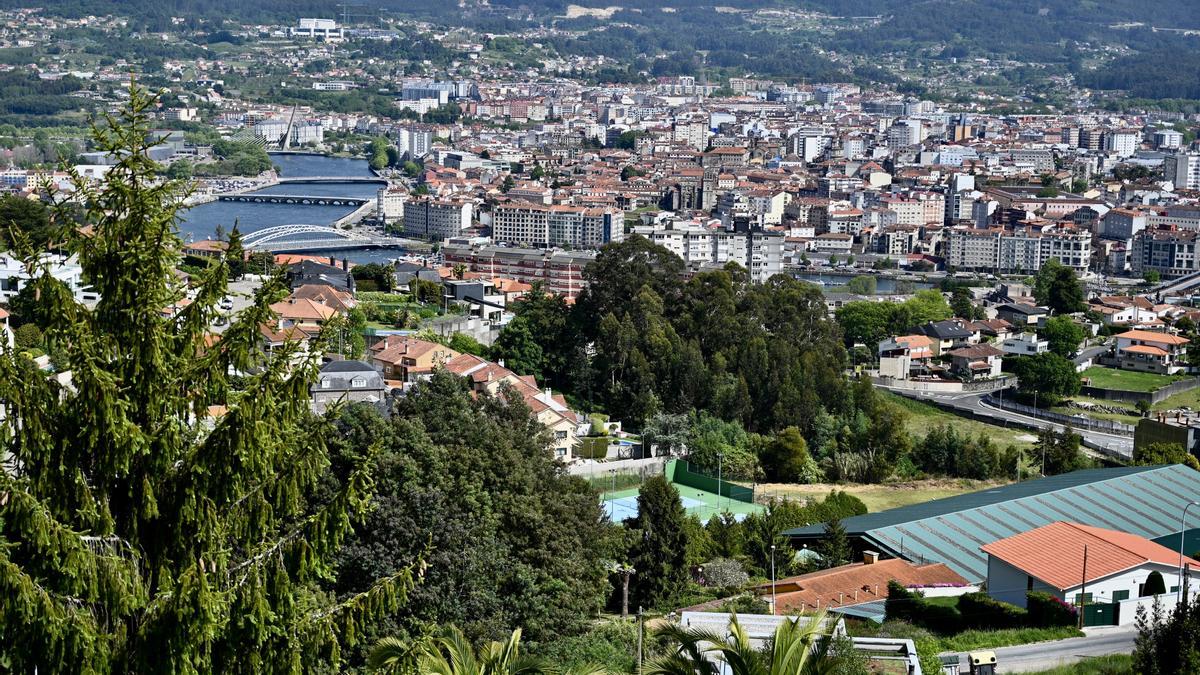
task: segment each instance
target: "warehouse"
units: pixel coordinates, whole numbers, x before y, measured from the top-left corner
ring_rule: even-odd
[[[1092,469],[1032,480],[847,519],[842,522],[857,551],[871,551],[920,563],[943,563],[973,583],[985,580],[987,575],[987,557],[979,547],[1059,520],[1126,532],[1153,539],[1180,532],[1180,519],[1185,505],[1200,498],[1200,473],[1183,465]],[[810,547],[823,537],[823,523],[784,531],[795,547]],[[1200,513],[1193,512],[1200,522]]]

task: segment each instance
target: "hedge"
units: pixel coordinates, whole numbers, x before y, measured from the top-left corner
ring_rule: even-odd
[[[958,605],[965,627],[969,628],[992,629],[1000,629],[1024,627],[1029,625],[1028,611],[1014,605],[996,600],[983,592],[966,593],[958,598]]]
[[[1029,623],[1034,626],[1043,627],[1066,626],[1076,626],[1078,622],[1078,616],[1076,608],[1047,593],[1032,591],[1027,593],[1027,608]]]

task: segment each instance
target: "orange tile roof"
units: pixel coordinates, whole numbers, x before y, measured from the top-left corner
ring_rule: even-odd
[[[981,550],[1060,590],[1070,589],[1080,585],[1084,577],[1083,560],[1085,545],[1087,548],[1087,580],[1091,581],[1112,575],[1151,562],[1173,566],[1179,564],[1179,553],[1136,535],[1073,523],[1060,521],[984,545]],[[1184,557],[1184,563],[1200,566],[1200,562]]]
[[[1168,352],[1160,348],[1148,345],[1131,345],[1131,346],[1123,348],[1122,351],[1155,356],[1169,356]]]
[[[812,573],[777,580],[775,584],[776,599],[779,612],[788,613],[806,608],[852,605],[886,598],[888,581],[896,581],[906,587],[930,586],[938,584],[970,585],[967,580],[942,563],[920,565],[896,558],[881,560],[872,564],[854,563]],[[772,589],[769,582],[754,588],[761,595],[769,595]]]
[[[1116,335],[1119,340],[1121,338],[1176,345],[1185,344],[1189,341],[1185,338],[1158,332],[1139,330],[1132,330]]]

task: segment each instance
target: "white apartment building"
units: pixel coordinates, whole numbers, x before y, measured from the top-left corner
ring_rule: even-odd
[[[1163,129],[1154,132],[1153,137],[1154,146],[1158,149],[1163,150],[1180,149],[1183,144],[1183,137],[1182,133],[1173,129]]]
[[[1084,231],[1020,228],[1010,231],[999,228],[975,228],[953,227],[945,230],[947,266],[959,269],[996,270],[1003,273],[1016,272],[1036,273],[1051,257],[1080,272],[1086,271],[1091,261],[1091,232]]]
[[[1100,236],[1104,238],[1122,241],[1127,241],[1147,227],[1147,214],[1129,209],[1110,209],[1103,217],[1100,224]]]
[[[1200,189],[1200,152],[1180,152],[1167,156],[1164,160],[1164,171],[1165,179],[1173,183],[1176,189],[1183,189],[1196,190]]]
[[[621,241],[624,236],[624,213],[621,209],[597,207],[593,208],[563,205],[549,205],[520,201],[513,201],[496,205],[493,212],[493,241],[543,247],[565,246],[586,249],[597,248],[611,241]]]
[[[300,18],[297,26],[288,29],[291,37],[300,37],[325,40],[326,41],[339,41],[344,39],[344,31],[335,20],[315,18]]]
[[[1135,130],[1127,129],[1109,131],[1104,137],[1105,150],[1113,153],[1122,158],[1132,157],[1140,147],[1141,139],[1141,133]]]
[[[384,187],[377,192],[377,216],[386,223],[399,221],[403,219],[404,213],[404,205],[408,200],[409,196],[407,192],[400,188]]]
[[[471,202],[425,198],[403,203],[404,235],[435,241],[458,236],[471,225],[473,209]]]
[[[710,227],[694,221],[675,221],[663,226],[639,226],[633,228],[633,232],[645,237],[675,253],[691,267],[710,265],[721,266],[728,262],[735,262],[748,270],[750,278],[754,281],[761,282],[782,271],[784,238],[783,234],[753,229],[746,231],[736,231],[722,227]]]
[[[76,256],[66,256],[47,253],[39,255],[39,264],[48,266],[50,275],[67,286],[77,301],[86,302],[98,300],[98,295],[84,284],[82,269]],[[30,276],[23,261],[10,253],[0,251],[0,301],[8,302],[20,292],[34,277]],[[40,270],[35,274],[40,277]]]
[[[433,135],[431,131],[412,127],[407,128],[399,128],[394,131],[398,152],[402,155],[407,154],[413,157],[422,157],[430,153],[433,140]]]

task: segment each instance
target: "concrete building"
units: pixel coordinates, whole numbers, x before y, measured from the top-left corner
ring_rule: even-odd
[[[1156,149],[1163,150],[1177,150],[1183,146],[1183,137],[1182,133],[1173,129],[1162,129],[1154,132],[1153,137],[1153,143]]]
[[[549,205],[518,201],[512,201],[495,205],[493,212],[493,239],[497,242],[514,243],[545,248],[563,246],[588,249],[597,248],[611,241],[621,241],[624,236],[624,212],[619,209],[598,207],[593,208],[563,205]]]
[[[708,227],[696,222],[673,222],[664,226],[637,226],[632,231],[670,250],[684,260],[690,267],[721,266],[729,262],[734,262],[748,270],[751,280],[761,282],[782,271],[784,237],[781,233],[765,232],[760,229],[739,230]]]
[[[1178,152],[1171,155],[1166,156],[1164,160],[1164,176],[1166,180],[1172,182],[1176,189],[1200,190],[1200,152]]]
[[[1197,251],[1197,231],[1169,229],[1147,229],[1134,236],[1129,256],[1130,272],[1135,276],[1142,276],[1151,271],[1157,272],[1162,278],[1172,278],[1186,275],[1199,270]]]
[[[289,28],[289,34],[293,37],[298,37],[331,41],[341,41],[344,37],[344,31],[335,20],[316,18],[301,18],[296,26]]]
[[[377,206],[376,210],[377,216],[386,223],[402,221],[404,214],[404,206],[409,198],[408,192],[401,188],[395,187],[383,187],[377,193]]]
[[[323,413],[329,406],[341,403],[368,403],[384,408],[386,395],[386,386],[379,371],[373,365],[360,361],[352,360],[332,361],[322,366],[316,382],[311,386],[312,410],[318,414]]]
[[[546,291],[573,299],[586,285],[582,270],[595,259],[595,251],[568,251],[557,249],[537,249],[495,246],[480,246],[450,241],[440,249],[447,265],[463,264],[471,271],[496,277],[512,278],[525,283],[541,283]]]
[[[403,204],[404,235],[435,241],[458,236],[471,225],[473,208],[471,202],[428,198],[422,198]]]

